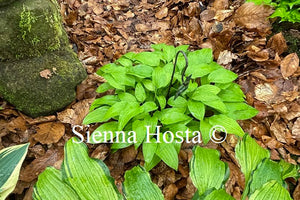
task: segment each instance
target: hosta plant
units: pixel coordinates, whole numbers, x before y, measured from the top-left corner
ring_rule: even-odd
[[[265,200],[270,199],[291,200],[290,193],[286,190],[287,186],[284,180],[289,177],[299,178],[299,166],[293,165],[282,160],[279,162],[271,161],[269,152],[258,145],[249,135],[245,135],[242,140],[239,141],[235,149],[236,154],[236,158],[240,165],[245,178],[245,188],[242,196],[242,200],[248,199],[251,200]],[[235,199],[225,192],[225,184],[229,176],[229,169],[227,164],[219,160],[220,153],[217,150],[204,148],[196,146],[193,151],[193,156],[190,163],[190,176],[194,184],[198,190],[195,194],[193,200],[233,200]]]
[[[123,184],[123,195],[118,191],[113,179],[110,175],[108,168],[101,160],[95,159],[89,157],[86,145],[83,143],[78,143],[78,138],[72,138],[66,143],[64,151],[65,154],[63,163],[60,171],[52,167],[48,167],[43,173],[39,175],[38,180],[34,188],[33,199],[38,200],[90,200],[94,199],[101,200],[120,200],[124,199],[131,200],[150,200],[155,199],[160,200],[164,199],[161,191],[151,180],[149,173],[144,170],[144,168],[138,166],[133,168],[125,173],[125,180]]]
[[[0,200],[4,200],[14,189],[17,183],[21,167],[22,164],[26,156],[29,144],[21,144],[23,145],[18,145],[6,148],[1,150],[0,153]]]
[[[271,15],[271,18],[278,17],[280,17],[282,22],[283,21],[296,22],[300,22],[300,0],[246,0],[249,2],[253,2],[257,4],[262,4],[269,5],[275,8],[275,12]]]
[[[127,53],[113,63],[108,64],[98,69],[97,74],[105,78],[107,82],[99,86],[96,92],[103,93],[109,90],[114,90],[114,94],[104,96],[95,100],[91,106],[91,111],[84,120],[83,124],[102,123],[92,134],[92,143],[107,142],[106,132],[114,133],[110,138],[113,143],[111,147],[114,151],[134,144],[136,149],[142,144],[145,163],[145,168],[149,170],[162,160],[172,168],[177,169],[178,163],[178,153],[183,140],[194,139],[193,142],[199,142],[199,137],[192,137],[201,132],[203,144],[210,140],[209,132],[214,125],[222,125],[228,133],[243,136],[244,132],[236,121],[251,118],[257,114],[257,110],[246,104],[244,99],[244,95],[239,85],[233,82],[238,76],[234,73],[225,69],[213,61],[212,49],[203,49],[189,52],[187,45],[175,47],[162,44],[152,45],[154,52]],[[117,137],[121,131],[126,133],[122,141]],[[137,133],[134,138],[132,132]]]

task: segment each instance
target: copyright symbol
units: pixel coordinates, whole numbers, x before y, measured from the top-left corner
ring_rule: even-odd
[[[214,125],[216,126],[213,126],[210,130],[209,134],[210,138],[212,141],[213,142],[218,144],[223,142],[225,141],[227,136],[227,132],[225,128],[223,126],[219,125]]]

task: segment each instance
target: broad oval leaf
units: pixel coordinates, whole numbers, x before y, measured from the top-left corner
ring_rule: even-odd
[[[67,182],[76,192],[80,199],[85,200],[98,199],[102,199],[121,200],[122,198],[121,194],[118,191],[112,181],[112,178],[108,176],[107,168],[104,168],[105,164],[100,160],[96,160],[89,157],[86,145],[83,143],[78,143],[80,139],[72,138],[66,143],[65,148],[65,154],[63,163],[62,167],[63,181]]]
[[[127,170],[125,174],[124,189],[125,195],[127,200],[154,200],[152,199],[160,200],[164,200],[164,197],[161,191],[158,186],[153,183],[152,182],[149,173],[143,168],[139,166],[137,166],[128,171]]]
[[[193,150],[193,156],[190,163],[190,176],[192,180],[193,183],[198,190],[198,192],[200,196],[206,192],[208,190],[214,188],[218,190],[222,187],[222,184],[225,176],[226,170],[226,164],[219,160],[220,154],[217,150],[199,147],[200,146],[196,146]]]
[[[87,125],[88,124],[99,122],[104,122],[108,120],[110,118],[105,117],[105,116],[107,112],[110,108],[109,106],[103,106],[101,107],[96,109],[91,112],[84,118],[83,123],[83,124]]]
[[[239,141],[235,149],[236,153],[236,157],[241,167],[241,170],[245,176],[245,181],[247,186],[251,173],[256,169],[258,165],[263,159],[271,157],[268,151],[257,144],[256,141],[247,134],[245,134],[242,140]]]
[[[174,144],[170,143],[166,143],[163,141],[160,142],[162,143],[158,143],[158,145],[157,149],[155,153],[169,166],[174,169],[177,170],[178,166],[178,154],[174,146]]]
[[[204,104],[198,101],[189,100],[188,102],[188,106],[189,110],[194,117],[199,120],[203,120],[205,113],[205,108]]]
[[[170,108],[172,109],[167,109],[163,110],[162,115],[160,121],[165,125],[173,124],[176,123],[192,119],[185,114],[181,112],[178,111],[180,110],[173,108],[174,109]]]
[[[28,150],[29,144],[27,143],[28,144],[17,145],[10,147],[5,148],[0,151],[0,199],[6,199],[6,198],[14,189],[16,185],[18,180],[21,167],[22,164],[26,156]]]
[[[135,66],[134,66],[130,68],[129,69],[127,73],[128,74],[133,75],[139,78],[150,78],[152,76],[153,68],[147,65],[140,64]]]
[[[136,98],[139,102],[143,102],[146,98],[146,94],[144,88],[141,83],[137,83],[135,90],[135,94]]]
[[[193,94],[192,97],[193,100],[200,101],[206,105],[211,107],[221,112],[222,113],[226,113],[227,111],[227,109],[225,105],[219,97],[215,94],[211,92],[206,91],[201,89],[196,89]]]
[[[234,198],[227,193],[224,189],[219,189],[221,190],[215,190],[205,197],[204,200],[235,200]]]
[[[219,83],[228,83],[233,81],[239,76],[237,75],[231,71],[229,70],[223,69],[225,68],[221,68],[217,70],[216,70],[209,74],[208,79],[210,82]]]
[[[153,71],[152,77],[154,85],[158,88],[166,87],[170,81],[168,78],[169,77],[165,71],[162,67],[156,67]]]
[[[258,190],[255,191],[253,195],[250,196],[249,200],[265,200],[269,199],[283,200],[292,200],[292,198],[290,196],[288,191],[281,185],[277,182],[278,181],[273,180],[264,185],[263,187]]]
[[[142,63],[143,64],[154,67],[155,66],[159,66],[160,62],[160,58],[159,57],[154,55],[153,52],[143,52],[136,54],[134,58],[136,60]]]
[[[225,103],[226,107],[227,107],[228,113],[226,113],[226,115],[233,119],[238,120],[242,120],[249,119],[257,115],[258,114],[258,110],[250,106],[245,103]]]
[[[243,136],[245,134],[243,130],[237,122],[233,119],[223,114],[220,114],[209,117],[209,122],[212,126],[219,125],[223,126],[226,129],[227,133],[234,134],[238,136]]]
[[[53,167],[48,167],[44,172],[39,175],[38,180],[35,185],[33,193],[33,199],[36,200],[54,200],[58,199],[71,200],[80,200],[80,199],[74,190],[66,183],[62,181],[62,176],[61,171],[58,170]]]
[[[213,59],[212,49],[207,48],[203,48],[205,49],[198,50],[191,52],[188,54],[188,58],[189,64],[194,65],[205,63],[210,63],[214,60]]]

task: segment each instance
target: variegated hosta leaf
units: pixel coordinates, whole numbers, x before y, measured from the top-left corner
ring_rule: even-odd
[[[61,171],[58,170],[52,167],[48,167],[44,172],[40,174],[37,182],[34,188],[33,197],[34,200],[57,200],[61,199],[68,200],[79,200],[79,198],[75,191],[67,184],[66,183],[62,181],[62,176]]]
[[[292,200],[292,198],[290,196],[288,191],[281,185],[276,181],[274,180],[271,181],[263,185],[263,187],[255,191],[253,195],[250,196],[249,200]]]
[[[197,146],[194,150],[194,154],[191,160],[190,167],[190,176],[192,180],[193,183],[198,190],[200,196],[206,192],[208,190],[213,188],[218,189],[220,189],[224,180],[226,177],[226,164],[219,160],[220,154],[217,150],[204,148]]]
[[[121,195],[118,191],[113,182],[113,179],[110,177],[108,169],[102,161],[93,159],[89,157],[86,145],[84,143],[76,144],[75,142],[79,142],[78,138],[73,138],[67,142],[65,146],[65,153],[63,165],[62,164],[63,181],[67,182],[77,193],[80,199],[85,200],[90,200],[94,199],[103,200],[116,200],[123,199]]]
[[[18,180],[20,169],[23,162],[27,153],[28,148],[29,144],[21,144],[23,145],[18,145],[6,148],[0,151],[0,200],[2,200],[6,198],[14,189]]]
[[[125,175],[124,187],[126,199],[129,200],[154,200],[152,199],[159,200],[164,200],[164,197],[161,191],[158,186],[153,183],[152,182],[149,173],[143,168],[138,166],[126,172]]]

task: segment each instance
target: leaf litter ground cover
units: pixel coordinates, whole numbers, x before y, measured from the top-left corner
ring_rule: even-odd
[[[282,34],[278,33],[271,36],[272,28],[270,20],[265,19],[274,12],[268,7],[245,4],[241,1],[229,1],[223,0],[209,1],[194,1],[184,0],[162,1],[87,1],[68,0],[60,1],[61,11],[70,40],[74,43],[73,47],[81,60],[86,66],[89,78],[77,88],[77,101],[61,112],[56,115],[31,119],[18,112],[5,102],[1,101],[0,122],[0,135],[1,139],[0,148],[30,141],[31,145],[22,169],[19,182],[11,198],[31,199],[34,184],[39,174],[48,166],[53,166],[58,168],[63,160],[63,148],[66,141],[73,136],[71,128],[76,124],[81,124],[95,98],[101,97],[95,91],[100,84],[105,83],[104,79],[94,74],[100,67],[116,60],[129,51],[138,52],[150,50],[150,44],[164,43],[176,46],[186,44],[190,45],[190,50],[209,48],[213,49],[214,60],[226,68],[235,72],[239,75],[237,82],[243,88],[248,104],[260,111],[256,117],[251,120],[239,121],[242,128],[258,141],[259,145],[269,149],[271,159],[278,160],[282,159],[298,166],[300,162],[300,144],[299,59],[297,54],[286,54],[288,46]],[[169,168],[162,162],[156,167],[151,170],[152,180],[161,188],[166,199],[191,199],[196,190],[189,176],[189,162],[192,157],[192,145],[184,143],[179,153],[179,160],[178,171]],[[89,145],[90,156],[104,160],[109,169],[120,191],[125,171],[144,162],[141,149],[135,150],[132,146],[111,154],[109,145],[105,144]],[[231,172],[226,185],[226,191],[237,199],[241,199],[242,192],[245,188],[243,176],[235,156],[236,137],[231,135],[220,146],[209,142],[208,147],[218,149],[221,153],[221,160],[227,162]],[[294,199],[300,199],[300,183],[290,178],[287,185]],[[99,125],[92,125],[81,131],[93,132]],[[106,94],[111,94],[109,90]]]

